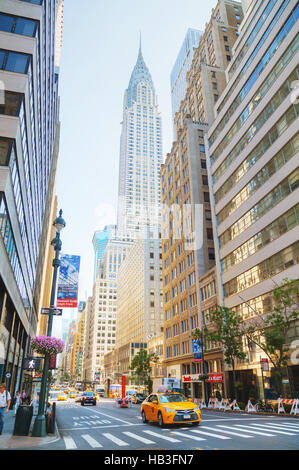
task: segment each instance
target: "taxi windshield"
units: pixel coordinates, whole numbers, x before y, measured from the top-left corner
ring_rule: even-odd
[[[159,395],[160,404],[161,403],[180,402],[188,402],[188,399],[184,396],[180,394],[166,394],[164,395]]]

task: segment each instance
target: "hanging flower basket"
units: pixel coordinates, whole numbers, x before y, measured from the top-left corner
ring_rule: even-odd
[[[58,338],[41,335],[36,337],[31,340],[31,348],[37,353],[43,355],[52,355],[62,353],[64,349],[64,344],[62,340],[58,339]]]

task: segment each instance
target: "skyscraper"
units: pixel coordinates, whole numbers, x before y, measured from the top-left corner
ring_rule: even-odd
[[[105,226],[103,230],[96,231],[94,234],[93,241],[94,252],[95,256],[94,261],[94,277],[93,282],[95,282],[97,277],[99,265],[99,262],[103,260],[103,255],[108,242],[111,231],[115,230],[116,227],[113,225],[108,225],[110,226]]]
[[[162,161],[162,132],[161,117],[158,109],[157,98],[152,78],[143,58],[140,41],[139,51],[137,61],[132,73],[129,84],[124,96],[123,117],[120,148],[119,183],[118,219],[118,230],[124,233],[130,232],[137,236],[142,234],[146,226],[157,228],[160,222],[160,168]]]
[[[36,0],[26,1],[6,0],[1,2],[0,25],[0,88],[4,89],[0,106],[0,337],[0,380],[6,372],[11,372],[11,382],[8,386],[13,393],[21,380],[20,367],[30,339],[36,332],[39,313],[38,309],[41,293],[42,276],[45,259],[44,252],[46,244],[52,204],[59,145],[59,135],[58,70],[62,31],[62,14],[63,0]]]
[[[172,119],[174,123],[174,119],[175,113],[179,111],[181,101],[185,99],[187,88],[187,78],[186,76],[191,66],[194,54],[194,52],[198,46],[202,32],[195,29],[189,28],[187,32],[171,73],[171,89],[172,111]]]
[[[251,3],[245,18],[227,71],[228,83],[215,107],[217,115],[207,135],[206,146],[215,240],[218,289],[221,304],[238,312],[242,319],[255,322],[260,314],[265,315],[275,310],[275,299],[273,290],[286,279],[299,279],[299,177],[298,162],[299,136],[298,132],[299,106],[293,92],[299,77],[298,57],[299,49],[298,27],[299,7],[298,2],[278,0],[269,2],[260,1]],[[262,376],[260,360],[264,352],[255,345],[248,344],[246,360],[237,363],[235,374],[244,390],[246,385],[254,383],[263,397],[265,382],[268,389],[274,385],[269,371],[266,378]],[[291,378],[284,391],[286,396],[294,394],[299,380],[298,367],[289,361],[287,375]],[[287,338],[289,342],[298,338],[298,329],[295,324]],[[232,370],[227,373],[232,380]],[[249,396],[243,395],[242,402]]]

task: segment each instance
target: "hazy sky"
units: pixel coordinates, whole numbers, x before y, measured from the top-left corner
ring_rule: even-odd
[[[170,74],[188,28],[204,29],[216,4],[215,0],[97,0],[64,0],[63,44],[60,68],[60,112],[61,128],[60,151],[57,180],[58,207],[63,209],[63,215],[67,224],[61,235],[64,253],[81,256],[81,262],[79,296],[81,300],[92,294],[93,268],[94,260],[92,242],[94,231],[103,228],[105,224],[117,222],[115,218],[118,189],[118,171],[120,138],[124,92],[128,85],[131,73],[137,60],[140,29],[142,34],[142,46],[143,56],[153,78],[162,119],[164,158],[171,149],[173,137],[172,132],[170,85]]]

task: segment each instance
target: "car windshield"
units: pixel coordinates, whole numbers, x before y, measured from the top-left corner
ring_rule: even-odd
[[[188,402],[188,399],[184,396],[180,394],[167,394],[163,395],[159,395],[159,397],[160,403],[164,403],[179,402]]]
[[[92,397],[93,396],[93,392],[84,392],[84,396]]]

